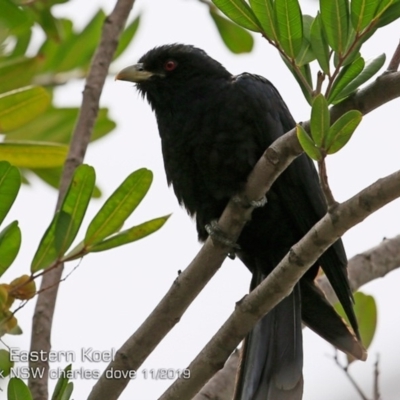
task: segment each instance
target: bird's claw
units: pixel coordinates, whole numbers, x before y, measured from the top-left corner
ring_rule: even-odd
[[[244,205],[245,207],[249,207],[258,208],[263,207],[268,201],[266,197],[267,196],[265,196],[258,200],[246,201],[244,201],[241,197],[237,196],[234,196],[233,199],[234,202],[240,204]]]
[[[221,228],[216,220],[214,220],[209,223],[211,224],[206,224],[205,228],[207,232],[211,238],[214,243],[217,242],[223,245],[231,248],[231,249],[228,253],[228,257],[232,259],[236,258],[235,251],[236,250],[240,249],[240,246],[229,238],[226,235]]]
[[[268,201],[266,196],[265,196],[260,199],[255,201],[250,201],[250,205],[254,208],[260,208],[266,205]]]

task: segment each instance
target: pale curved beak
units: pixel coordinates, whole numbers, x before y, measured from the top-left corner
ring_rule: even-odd
[[[116,75],[115,80],[120,80],[138,83],[142,82],[147,80],[154,75],[153,73],[146,70],[144,68],[142,63],[140,63],[127,67],[122,70]]]

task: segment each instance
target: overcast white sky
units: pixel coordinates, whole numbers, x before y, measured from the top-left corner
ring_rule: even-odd
[[[166,185],[155,118],[148,105],[138,95],[133,86],[125,82],[115,82],[111,76],[107,81],[101,100],[118,124],[116,132],[89,147],[86,162],[95,167],[98,182],[104,193],[103,199],[91,202],[84,228],[103,202],[129,173],[145,166],[154,172],[154,183],[148,195],[129,222],[133,225],[154,217],[174,213],[163,229],[146,239],[112,251],[88,256],[61,286],[57,306],[52,338],[53,350],[74,351],[77,359],[72,368],[102,371],[105,365],[86,362],[81,359],[81,349],[91,347],[102,352],[118,348],[148,315],[171,285],[179,269],[184,269],[199,249],[194,224],[178,206],[172,191]],[[112,66],[112,73],[135,62],[144,52],[157,45],[179,42],[197,45],[224,64],[233,74],[247,71],[264,75],[275,84],[298,121],[308,119],[309,109],[295,82],[274,50],[258,36],[254,51],[248,55],[236,56],[230,53],[222,43],[204,5],[194,0],[137,0],[131,18],[142,12],[142,22],[135,40],[125,56]],[[185,368],[234,309],[234,305],[248,290],[250,274],[240,262],[228,260],[173,330],[142,366],[138,379],[132,382],[121,396],[122,400],[134,399],[147,400],[157,399],[172,381],[143,379],[142,369]],[[398,126],[399,104],[397,100],[366,116],[357,132],[345,149],[329,159],[329,177],[335,195],[339,201],[346,199],[367,185],[399,168],[399,130]],[[351,369],[369,396],[372,388],[373,365],[379,352],[381,363],[382,400],[396,400],[400,391],[399,369],[400,349],[400,323],[397,307],[400,301],[400,271],[365,286],[362,291],[375,296],[379,310],[379,326],[366,363],[356,363]],[[56,201],[56,192],[33,177],[31,186],[23,188],[7,220],[19,219],[23,234],[22,250],[13,267],[4,277],[5,282],[29,270],[30,263],[39,241],[50,220]],[[305,400],[357,399],[356,394],[340,370],[334,364],[332,347],[308,330],[304,330],[305,361]],[[349,257],[399,233],[400,201],[396,201],[345,234],[344,241]],[[101,5],[109,12],[114,2],[95,0],[84,3],[74,0],[56,8],[57,15],[70,17],[81,27]],[[364,46],[362,53],[367,60],[385,51],[389,59],[398,42],[399,23],[382,30]],[[17,314],[25,334],[20,337],[6,337],[6,344],[29,350],[31,319],[34,305],[33,301]],[[79,105],[83,83],[78,81],[56,91],[56,99],[59,105]],[[92,379],[76,379],[73,399],[85,399],[96,380]],[[315,16],[315,2],[302,1],[302,9]],[[78,263],[70,263],[65,270],[69,273]],[[52,369],[67,365],[54,363]]]

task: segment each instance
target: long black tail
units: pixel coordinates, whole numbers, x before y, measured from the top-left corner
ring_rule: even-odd
[[[303,385],[302,369],[303,363],[301,305],[300,285],[297,284],[292,293],[267,314],[255,327],[245,340],[244,349],[242,353],[242,361],[239,374],[239,378],[234,399],[239,400],[298,400],[302,399]]]

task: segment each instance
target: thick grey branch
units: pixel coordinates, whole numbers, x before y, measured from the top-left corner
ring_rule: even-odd
[[[119,36],[123,29],[130,11],[135,0],[118,0],[114,9],[104,22],[100,44],[93,58],[83,94],[82,104],[76,127],[73,134],[68,156],[64,166],[57,205],[57,210],[63,199],[76,167],[82,163],[85,155],[99,108],[99,101],[102,90],[112,58],[117,46]],[[51,329],[59,282],[64,268],[60,267],[44,274],[40,290],[43,290],[38,297],[33,318],[31,342],[31,351],[38,351],[49,352],[51,348]],[[35,400],[48,400],[48,375],[49,363],[41,360],[37,362],[30,361],[30,367],[39,369],[44,372],[41,378],[29,378],[29,386]]]
[[[400,267],[400,235],[390,239],[385,239],[378,245],[370,249],[351,258],[348,263],[348,271],[351,288],[355,291],[363,285],[373,280],[384,276],[391,271]],[[204,398],[202,397],[197,398],[200,394],[205,393],[208,399],[231,400],[232,396],[228,394],[233,392],[236,375],[236,370],[238,366],[238,351],[234,351],[236,352],[230,357],[222,370],[215,374],[213,378],[205,385],[194,399],[199,400]],[[337,303],[337,298],[330,284],[325,275],[318,278],[318,284],[325,293],[332,304]],[[225,389],[220,390],[221,386]]]
[[[363,285],[373,280],[384,276],[391,271],[400,267],[400,235],[399,235],[391,239],[385,239],[378,245],[364,252],[353,257],[349,260],[348,269],[349,278],[352,290],[355,291]],[[330,302],[334,304],[338,301],[335,294],[326,277],[327,276],[322,276],[318,279],[318,283],[327,296]]]
[[[272,272],[266,277],[264,281],[239,303],[235,310],[224,324],[188,367],[191,372],[190,379],[178,378],[158,400],[191,399],[212,376],[222,367],[229,356],[258,321],[292,291],[294,286],[310,266],[314,264],[324,251],[348,230],[382,207],[400,196],[400,170],[384,178],[379,180],[345,202],[339,205],[321,219],[289,252]]]

